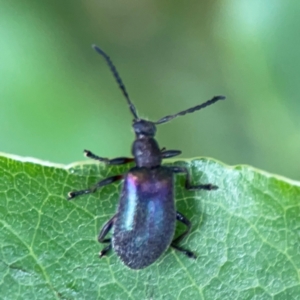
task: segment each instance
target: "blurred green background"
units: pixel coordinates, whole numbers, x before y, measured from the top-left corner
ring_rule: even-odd
[[[0,1],[0,151],[62,163],[83,160],[82,151],[88,149],[102,156],[109,157],[129,155],[133,136],[131,129],[132,118],[123,97],[102,58],[89,46],[95,43],[103,48],[113,59],[141,116],[154,120],[205,101],[215,95],[222,94],[227,95],[227,100],[194,114],[179,118],[167,124],[159,126],[158,139],[161,146],[170,149],[181,149],[184,157],[206,156],[213,157],[228,164],[247,164],[300,180],[300,117],[299,81],[300,59],[300,1],[271,0],[177,1],[152,0],[140,1],[95,1],[48,0],[40,1],[24,0]]]

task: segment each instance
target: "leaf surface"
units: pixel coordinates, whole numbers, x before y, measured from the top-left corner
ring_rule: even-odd
[[[192,221],[192,233],[180,244],[198,254],[197,260],[190,259],[170,248],[157,262],[144,270],[134,271],[125,267],[113,252],[100,260],[97,253],[104,247],[97,242],[97,236],[101,227],[116,211],[121,184],[106,186],[92,195],[82,196],[72,201],[66,201],[67,192],[87,188],[105,177],[126,172],[131,166],[109,167],[95,163],[77,163],[70,166],[49,165],[1,156],[0,164],[0,299],[194,299],[300,299],[300,183],[263,172],[247,166],[229,167],[210,159],[201,158],[170,163],[187,166],[192,175],[193,183],[212,183],[220,186],[217,191],[187,192],[184,188],[184,176],[178,176],[176,182],[176,208]],[[182,231],[185,227],[179,226],[177,231]]]

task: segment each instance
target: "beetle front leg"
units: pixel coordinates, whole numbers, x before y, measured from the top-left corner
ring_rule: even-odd
[[[184,215],[177,211],[176,214],[176,220],[180,222],[187,226],[187,228],[185,232],[184,232],[175,239],[172,241],[171,246],[172,247],[180,252],[181,252],[190,258],[192,258],[196,259],[196,255],[191,251],[178,246],[177,244],[186,236],[187,236],[190,231],[191,227],[191,223]]]
[[[103,162],[110,165],[120,165],[129,163],[134,161],[134,158],[124,157],[120,157],[112,159],[111,159],[100,157],[96,155],[90,151],[88,150],[84,150],[84,153],[86,157]]]
[[[119,180],[123,179],[123,175],[116,175],[102,180],[92,187],[92,188],[84,190],[77,191],[73,191],[68,193],[68,198],[66,199],[70,200],[76,197],[84,194],[88,194],[93,193],[98,189],[106,185],[110,184]]]
[[[105,247],[105,248],[101,250],[99,254],[99,258],[102,258],[112,247],[111,240],[110,238],[106,239],[105,238],[105,237],[109,232],[112,228],[116,218],[116,215],[115,215],[106,223],[105,224],[101,230],[98,236],[98,242],[101,243],[109,243],[109,245]]]
[[[175,167],[169,167],[173,173],[185,173],[186,175],[186,177],[185,186],[187,190],[198,190],[202,189],[207,190],[215,190],[219,187],[212,184],[208,184],[192,185],[191,182],[190,175],[187,168],[174,166]]]

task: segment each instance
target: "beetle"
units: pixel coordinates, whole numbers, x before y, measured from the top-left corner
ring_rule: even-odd
[[[78,196],[93,193],[99,188],[118,181],[123,180],[123,184],[119,204],[116,214],[104,225],[99,234],[98,241],[107,244],[99,254],[101,259],[112,247],[123,263],[131,269],[142,269],[154,263],[170,246],[190,258],[197,258],[192,251],[182,248],[179,244],[188,234],[191,228],[191,222],[181,213],[176,210],[174,198],[174,182],[176,174],[185,174],[185,189],[190,190],[216,190],[218,186],[211,184],[204,184],[192,185],[190,175],[187,168],[179,166],[162,166],[162,160],[182,154],[180,150],[168,150],[160,148],[155,138],[156,130],[156,125],[168,122],[177,117],[197,111],[225,98],[224,96],[216,96],[201,104],[175,114],[166,116],[155,122],[142,119],[138,116],[136,109],[130,98],[117,70],[109,56],[97,46],[93,45],[94,49],[104,58],[110,69],[129,106],[130,111],[134,118],[132,127],[135,134],[135,139],[132,145],[132,157],[120,157],[112,159],[100,157],[87,150],[83,150],[86,157],[111,165],[120,165],[134,162],[135,166],[126,173],[112,176],[98,182],[92,187],[85,190],[73,191],[68,194],[68,201]],[[184,232],[174,239],[176,220],[182,223],[187,227]],[[105,237],[113,229],[112,238]]]

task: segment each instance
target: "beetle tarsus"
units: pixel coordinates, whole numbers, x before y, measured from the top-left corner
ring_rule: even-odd
[[[111,242],[109,245],[104,248],[104,249],[99,252],[99,258],[101,258],[107,254],[111,249],[112,247]]]
[[[193,259],[197,259],[197,256],[192,252],[188,250],[185,251],[187,252],[183,253],[190,258]]]
[[[188,257],[194,259],[198,258],[197,257],[192,251],[185,249],[176,245],[177,244],[172,243],[171,246],[176,250],[182,253]]]
[[[68,196],[67,200],[71,200],[78,196],[85,194],[91,193],[93,191],[89,190],[81,190],[79,191],[73,191],[68,193]]]
[[[88,150],[84,150],[84,155],[89,158],[96,160],[97,160],[104,163],[109,164],[109,159],[107,158],[100,157],[96,155],[90,151]]]
[[[217,190],[218,188],[218,186],[211,184],[206,184],[202,185],[201,189],[212,190]]]
[[[68,195],[67,200],[72,200],[75,196],[74,197],[74,192],[69,192]]]

